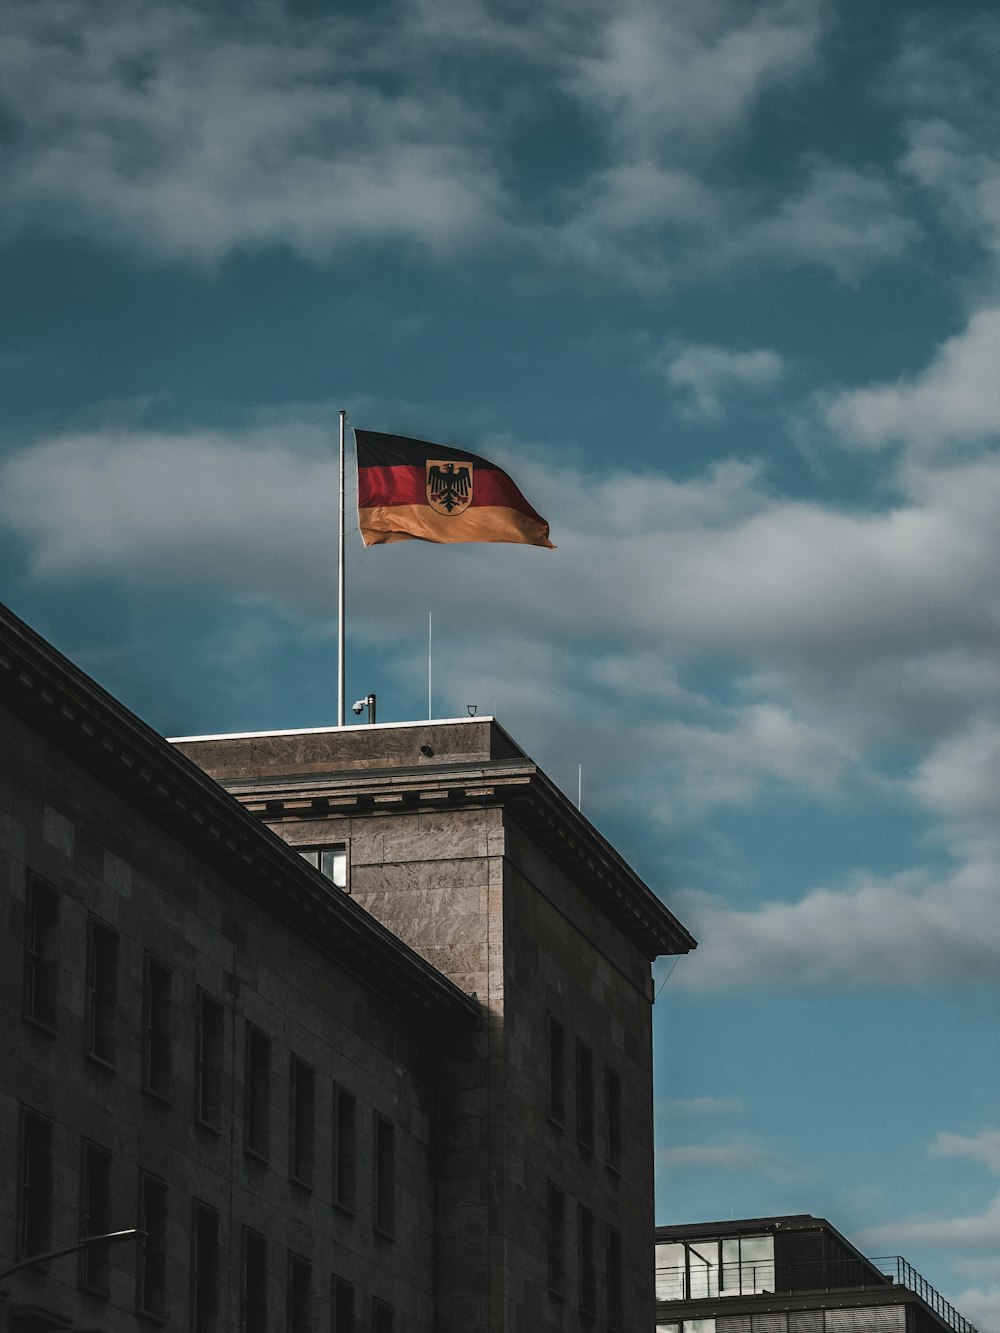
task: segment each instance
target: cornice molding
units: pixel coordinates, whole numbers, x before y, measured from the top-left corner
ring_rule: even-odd
[[[273,779],[228,781],[223,784],[246,808],[270,824],[341,817],[364,818],[406,810],[499,807],[509,810],[573,877],[578,887],[592,899],[648,958],[685,953],[696,947],[695,939],[610,844],[533,762],[527,759],[425,765],[418,768],[338,771]]]

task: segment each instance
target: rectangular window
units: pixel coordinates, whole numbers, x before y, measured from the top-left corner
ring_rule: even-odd
[[[565,1295],[566,1281],[566,1199],[562,1190],[550,1183],[548,1187],[547,1238],[548,1278],[549,1291],[561,1297]]]
[[[311,1187],[313,1182],[315,1124],[315,1069],[292,1054],[290,1069],[290,1098],[289,1117],[290,1139],[289,1173],[297,1183]]]
[[[624,1328],[624,1284],[622,1238],[620,1232],[610,1225],[607,1227],[606,1246],[606,1275],[607,1325],[611,1333],[616,1333]]]
[[[80,1217],[80,1237],[104,1235],[111,1231],[112,1198],[111,1179],[112,1159],[110,1153],[85,1139],[82,1146]],[[79,1253],[78,1281],[80,1286],[95,1294],[106,1298],[110,1293],[110,1243],[85,1246]]]
[[[331,1286],[331,1298],[332,1318],[331,1333],[356,1333],[356,1293],[353,1285],[333,1275]]]
[[[395,1327],[395,1312],[392,1306],[374,1297],[372,1303],[372,1333],[394,1333]]]
[[[139,1238],[139,1253],[137,1267],[137,1310],[163,1320],[166,1313],[166,1246],[167,1224],[167,1186],[161,1181],[142,1172],[140,1179],[138,1226],[146,1235]]]
[[[224,1027],[225,1013],[223,1005],[199,989],[197,1004],[197,1036],[196,1116],[199,1122],[219,1130],[222,1123]]]
[[[246,1150],[267,1161],[270,1155],[270,1095],[271,1041],[263,1032],[247,1023],[246,1034],[244,1107],[244,1140]]]
[[[312,1266],[308,1261],[293,1252],[289,1252],[288,1264],[287,1295],[287,1333],[313,1333],[312,1322]]]
[[[52,1181],[52,1127],[50,1121],[24,1108],[21,1114],[18,1181],[18,1196],[17,1257],[22,1259],[46,1253],[51,1247]]]
[[[356,1101],[354,1096],[339,1086],[335,1086],[333,1094],[334,1125],[333,1178],[333,1200],[339,1207],[353,1212],[356,1205]]]
[[[337,887],[347,890],[347,855],[346,844],[333,844],[327,846],[298,849],[301,857],[317,869]]]
[[[96,918],[90,917],[88,929],[87,988],[88,1054],[110,1066],[117,1063],[119,933]]]
[[[593,1212],[581,1204],[578,1211],[579,1294],[579,1308],[582,1313],[592,1317],[596,1312],[596,1272],[595,1221]]]
[[[616,1071],[607,1068],[605,1080],[605,1142],[608,1165],[616,1170],[620,1169],[622,1145],[621,1081]]]
[[[548,1018],[548,1070],[549,1092],[549,1116],[556,1123],[562,1126],[565,1122],[565,1035],[563,1027],[553,1017]]]
[[[395,1126],[376,1112],[374,1118],[374,1228],[384,1234],[393,1235],[395,1230]]]
[[[169,1100],[171,1088],[172,1054],[171,1011],[172,970],[152,956],[147,954],[144,993],[144,1089]]]
[[[38,880],[31,880],[28,893],[25,939],[24,991],[24,1012],[26,1017],[51,1032],[55,1032],[57,1017],[58,977],[58,932],[59,896],[52,888]]]
[[[215,1210],[195,1200],[193,1207],[192,1230],[192,1333],[216,1333],[218,1326],[219,1298],[219,1215]]]
[[[267,1333],[267,1243],[266,1238],[244,1226],[242,1236],[241,1275],[241,1304],[240,1327],[241,1333]]]
[[[578,1146],[588,1151],[592,1151],[594,1135],[594,1115],[593,1054],[591,1048],[578,1039],[576,1046],[576,1125]]]

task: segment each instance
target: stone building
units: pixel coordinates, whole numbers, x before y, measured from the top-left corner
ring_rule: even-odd
[[[142,1240],[98,1244],[0,1277],[0,1314],[13,1330],[312,1330],[405,1333],[653,1327],[650,959],[694,947],[689,934],[494,721],[490,719],[165,742],[13,616],[0,610],[0,998],[4,1027],[0,1109],[0,1272],[89,1236],[138,1226]]]

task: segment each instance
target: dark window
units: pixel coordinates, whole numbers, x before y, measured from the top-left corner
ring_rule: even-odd
[[[565,1242],[566,1202],[564,1192],[550,1182],[548,1190],[547,1245],[548,1269],[548,1283],[550,1291],[564,1297],[566,1281]]]
[[[562,1025],[550,1017],[548,1021],[548,1064],[549,1086],[549,1114],[551,1119],[560,1125],[565,1124],[565,1034]]]
[[[171,1006],[172,971],[152,956],[147,955],[144,994],[144,1088],[165,1099],[169,1099],[171,1087],[172,1057]]]
[[[616,1169],[620,1167],[622,1144],[621,1088],[621,1079],[615,1071],[609,1068],[606,1071],[605,1086],[605,1139],[608,1164]]]
[[[218,1326],[219,1288],[219,1219],[217,1211],[195,1200],[193,1208],[192,1243],[192,1333],[214,1333]]]
[[[96,1145],[85,1140],[83,1144],[81,1168],[81,1206],[80,1237],[104,1235],[111,1231],[112,1198],[111,1181],[112,1159],[110,1154]],[[79,1255],[79,1284],[88,1290],[103,1297],[110,1295],[110,1242],[83,1247]]]
[[[57,1019],[58,969],[58,930],[59,896],[53,889],[39,881],[33,879],[29,885],[25,940],[24,1001],[25,1016],[54,1033]]]
[[[395,1325],[395,1312],[393,1307],[374,1297],[372,1303],[372,1333],[394,1333]]]
[[[241,1333],[267,1333],[267,1242],[264,1237],[244,1226],[243,1232],[241,1264]]]
[[[288,1270],[287,1311],[287,1333],[313,1333],[312,1324],[312,1266],[308,1261],[296,1254],[289,1252]]]
[[[334,1276],[331,1285],[331,1296],[332,1318],[331,1333],[356,1333],[356,1293],[353,1285]]]
[[[316,868],[336,886],[342,889],[347,889],[347,863],[346,844],[341,843],[318,847],[298,849],[301,857]]]
[[[52,1181],[52,1127],[49,1120],[23,1109],[21,1120],[18,1184],[18,1235],[17,1258],[27,1258],[46,1253],[51,1247]]]
[[[395,1126],[376,1112],[374,1119],[374,1228],[387,1235],[393,1235],[395,1228]]]
[[[356,1204],[356,1101],[354,1096],[341,1087],[335,1086],[333,1102],[334,1112],[333,1199],[338,1206],[353,1212]]]
[[[146,1235],[139,1240],[139,1255],[137,1267],[137,1307],[139,1311],[164,1319],[166,1311],[166,1260],[167,1188],[163,1182],[143,1173],[140,1177],[139,1210],[139,1227]]]
[[[222,1005],[206,993],[199,990],[197,1017],[197,1105],[196,1110],[197,1118],[203,1123],[217,1129],[221,1127],[222,1119],[224,1025],[225,1011]]]
[[[613,1331],[622,1330],[624,1321],[623,1257],[621,1233],[609,1225],[607,1229],[606,1246],[606,1277],[607,1321],[608,1329]]]
[[[290,1106],[289,1110],[290,1144],[289,1171],[292,1178],[299,1183],[311,1187],[313,1179],[315,1126],[315,1073],[314,1068],[292,1055],[290,1069]]]
[[[270,1090],[271,1038],[247,1023],[246,1038],[244,1132],[246,1149],[266,1161],[270,1155]]]
[[[584,1043],[578,1040],[576,1046],[576,1121],[577,1139],[579,1146],[589,1151],[593,1149],[594,1129],[594,1091],[593,1068],[594,1063],[592,1050]]]
[[[578,1211],[579,1294],[579,1308],[582,1314],[593,1316],[596,1310],[596,1271],[595,1220],[592,1211],[581,1204]]]
[[[88,1035],[88,1051],[90,1055],[113,1066],[117,1060],[119,936],[117,931],[92,916],[89,923],[87,975]]]

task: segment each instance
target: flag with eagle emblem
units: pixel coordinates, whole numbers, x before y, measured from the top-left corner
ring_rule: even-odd
[[[412,539],[440,543],[465,542],[506,542],[538,545],[555,549],[549,539],[549,524],[535,511],[506,473],[493,463],[472,453],[415,439],[356,429],[359,525],[365,546]]]

